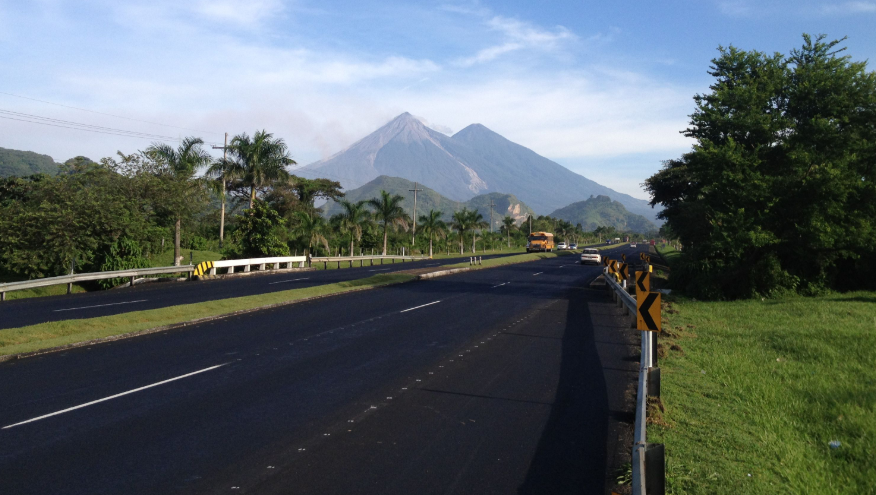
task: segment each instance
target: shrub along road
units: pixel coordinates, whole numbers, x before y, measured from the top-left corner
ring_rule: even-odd
[[[4,473],[4,491],[15,493],[461,493],[465,492],[604,493],[607,470],[621,462],[630,445],[624,435],[633,414],[627,390],[635,384],[638,352],[629,322],[602,292],[586,288],[602,267],[583,267],[563,257],[403,284],[267,310],[177,330],[0,364],[0,393],[5,399],[0,415],[0,472]]]

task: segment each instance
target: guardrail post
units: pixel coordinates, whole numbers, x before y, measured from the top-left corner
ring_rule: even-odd
[[[340,260],[338,261],[337,262],[337,268],[340,269],[340,264],[341,264]]]
[[[251,268],[249,264],[248,264],[244,266],[244,272],[250,272],[250,270]]]
[[[4,292],[0,292],[0,302],[2,302],[6,300],[6,293]]]
[[[134,285],[135,278],[136,277],[132,276],[130,278],[130,287],[133,287]]]
[[[259,267],[260,272],[261,271],[264,271],[266,266],[266,264],[265,263],[261,263]]]
[[[645,463],[645,492],[649,495],[665,495],[665,453],[663,444],[650,443],[646,443],[644,451]]]
[[[648,397],[660,397],[661,382],[660,377],[660,367],[652,367],[648,369]]]
[[[324,270],[327,270],[327,261],[325,261],[324,264]]]

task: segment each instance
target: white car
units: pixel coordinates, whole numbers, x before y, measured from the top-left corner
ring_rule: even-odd
[[[558,250],[567,249],[569,248],[566,242],[560,242],[557,246],[557,248]]]
[[[630,244],[631,249],[632,248],[636,248],[637,246],[638,245],[634,242]]]
[[[601,263],[601,256],[597,249],[589,248],[585,248],[582,253],[580,259],[582,265],[590,263],[599,264]]]

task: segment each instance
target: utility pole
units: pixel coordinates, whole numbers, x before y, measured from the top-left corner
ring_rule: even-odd
[[[226,184],[225,169],[227,162],[227,140],[228,134],[226,131],[224,140],[224,144],[222,147],[212,146],[213,149],[222,149],[223,153],[222,176],[221,175],[222,187],[221,209],[220,218],[220,237],[219,244],[220,250],[223,246],[224,238],[224,222],[225,216],[226,194]]]
[[[532,216],[530,213],[529,218],[529,233],[531,236],[532,232]]]
[[[417,216],[416,218],[417,209],[416,204],[417,206],[417,192],[423,190],[418,188],[418,184],[416,181],[414,189],[408,190],[414,193],[413,219],[412,240],[412,247],[415,243],[416,224]]]
[[[490,208],[490,232],[492,235],[493,231],[493,210],[494,206],[496,206],[491,197]]]

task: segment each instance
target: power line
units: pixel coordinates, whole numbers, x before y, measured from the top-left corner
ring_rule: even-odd
[[[0,118],[11,120],[45,125],[62,128],[72,129],[104,134],[120,136],[156,140],[181,142],[182,138],[161,135],[137,131],[131,131],[127,130],[94,125],[52,118],[0,109]]]
[[[176,126],[126,117],[107,113],[90,110],[78,107],[71,106],[47,101],[29,97],[14,94],[0,91],[0,94],[6,95],[29,100],[48,104],[97,114],[109,116],[117,118],[156,125],[173,128],[192,131],[209,134],[223,134],[217,132],[207,131]]]

